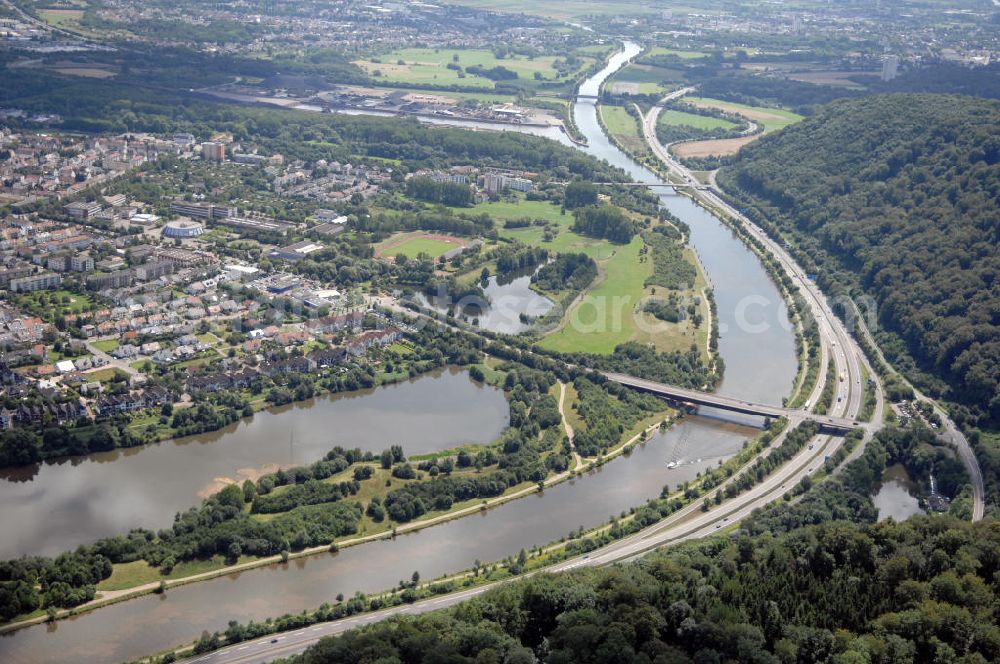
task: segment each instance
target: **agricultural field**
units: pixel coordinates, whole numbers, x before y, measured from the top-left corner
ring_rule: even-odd
[[[410,258],[414,258],[421,254],[426,254],[432,258],[436,258],[450,251],[467,245],[468,241],[458,238],[444,235],[430,234],[422,231],[394,235],[376,246],[376,256],[394,256],[402,254]]]
[[[661,11],[647,2],[637,0],[621,0],[612,4],[601,0],[537,0],[533,2],[525,2],[521,0],[454,0],[454,4],[490,11],[520,13],[562,21],[577,20],[595,16],[616,16],[628,14],[646,14]]]
[[[73,7],[51,7],[38,9],[38,17],[50,26],[86,37],[101,39],[114,37],[125,38],[132,36],[125,30],[97,30],[87,27],[83,23],[88,6],[87,2],[81,0],[71,3]]]
[[[500,59],[491,51],[476,49],[449,49],[407,48],[390,52],[372,59],[355,61],[371,76],[384,81],[403,84],[439,85],[443,86],[456,85],[489,89],[494,87],[494,81],[488,78],[471,74],[462,75],[457,69],[450,69],[447,65],[456,65],[464,70],[469,67],[477,66],[489,69],[500,66],[515,72],[519,81],[536,81],[536,74],[544,81],[557,81],[561,79],[554,62],[562,58],[555,56],[541,56],[530,59],[521,55],[513,55]],[[584,56],[580,61],[577,71],[590,65],[594,59]]]
[[[702,108],[714,108],[741,116],[763,125],[764,134],[776,131],[802,120],[802,116],[787,110],[770,107],[758,107],[706,98],[685,97],[684,101]]]
[[[706,131],[719,130],[731,130],[737,128],[736,124],[724,119],[684,112],[671,109],[666,109],[661,114],[659,118],[659,123],[666,125],[680,125],[692,127]]]
[[[698,51],[682,50],[673,49],[661,47],[653,47],[643,54],[650,57],[663,56],[675,56],[683,60],[692,60],[706,57],[706,53]]]
[[[615,94],[657,94],[669,92],[679,87],[684,81],[682,73],[678,70],[650,65],[633,63],[623,69],[610,79],[607,85],[609,90]]]
[[[743,146],[756,140],[761,136],[776,131],[801,120],[802,116],[787,110],[769,107],[758,107],[706,98],[685,97],[684,101],[701,108],[713,108],[744,117],[760,125],[764,131],[758,134],[734,138],[689,142],[677,144],[670,149],[681,158],[720,156],[736,154]]]
[[[874,81],[878,80],[878,74],[871,72],[824,70],[820,71],[807,71],[791,73],[787,76],[787,79],[819,85],[825,85],[860,90],[865,89],[865,85],[851,79],[863,77]]]
[[[606,127],[613,137],[631,153],[635,155],[642,155],[648,153],[649,148],[640,132],[636,118],[629,114],[625,107],[602,104],[598,107]]]

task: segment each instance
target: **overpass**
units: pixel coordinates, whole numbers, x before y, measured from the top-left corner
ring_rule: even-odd
[[[862,427],[865,425],[853,419],[810,413],[805,411],[749,402],[717,394],[673,386],[613,372],[600,372],[610,381],[641,391],[659,396],[671,401],[695,405],[711,407],[738,413],[775,419],[784,417],[793,422],[809,420],[815,421],[824,432],[837,434],[844,434],[856,428]]]
[[[696,183],[658,183],[636,182],[593,182],[594,185],[607,186],[637,187],[652,188],[663,188],[678,189],[689,188],[701,190],[709,190],[710,186]]]

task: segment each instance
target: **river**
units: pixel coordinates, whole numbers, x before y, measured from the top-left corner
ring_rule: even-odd
[[[425,579],[470,567],[474,560],[492,561],[559,538],[581,525],[593,526],[658,494],[665,483],[675,486],[737,451],[755,430],[733,422],[694,416],[655,436],[625,459],[614,460],[599,471],[546,490],[544,494],[515,501],[485,512],[388,541],[347,548],[336,554],[319,556],[171,589],[165,595],[151,595],[52,624],[23,629],[0,638],[0,658],[5,662],[102,662],[128,660],[196,638],[203,629],[224,629],[228,620],[262,619],[289,611],[300,611],[333,599],[338,592],[375,591],[390,588],[417,569]],[[721,329],[720,353],[726,364],[726,377],[720,392],[775,405],[790,391],[796,368],[793,334],[783,319],[781,297],[757,259],[722,223],[682,196],[662,196],[665,205],[692,228],[692,241],[715,288]],[[642,182],[656,182],[655,177],[608,143],[597,123],[593,104],[581,99],[575,106],[576,121],[589,140],[587,151],[625,169]],[[639,51],[637,45],[628,44],[624,53],[614,57],[608,67],[581,88],[583,94],[599,88],[599,83]],[[682,461],[676,469],[665,469],[666,460]]]
[[[719,352],[725,363],[724,379],[718,389],[720,393],[754,402],[780,405],[782,397],[790,393],[797,367],[794,335],[782,297],[753,252],[741,243],[721,221],[682,194],[668,193],[660,196],[663,205],[691,228],[690,243],[698,255],[713,286],[719,318]],[[575,122],[588,141],[584,151],[625,170],[636,181],[653,184],[662,183],[656,175],[630,158],[615,147],[601,129],[597,119],[597,111],[594,99],[582,98],[574,106]],[[633,43],[627,43],[624,50],[612,58],[605,69],[580,87],[580,95],[597,96],[601,82],[638,54],[641,48]],[[671,191],[660,187],[656,191]]]
[[[474,383],[463,370],[444,369],[402,383],[349,393],[321,397],[260,412],[221,430],[141,447],[75,457],[29,467],[4,470],[0,484],[0,533],[0,559],[35,553],[52,556],[84,543],[139,527],[155,529],[170,525],[174,514],[200,503],[200,498],[220,488],[223,477],[239,481],[279,467],[317,462],[335,445],[378,452],[393,444],[401,444],[406,454],[421,454],[469,443],[486,443],[494,440],[508,423],[508,407],[501,390]]]

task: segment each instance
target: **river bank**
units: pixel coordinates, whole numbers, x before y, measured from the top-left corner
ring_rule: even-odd
[[[99,662],[129,659],[187,641],[203,629],[222,629],[229,618],[244,622],[321,605],[338,593],[371,592],[391,587],[416,566],[427,579],[472,566],[474,560],[494,560],[554,539],[579,525],[593,527],[605,521],[603,515],[620,513],[659,495],[665,480],[681,484],[738,452],[751,431],[731,420],[759,422],[756,418],[728,418],[724,420],[688,417],[663,432],[655,431],[646,444],[634,446],[632,454],[545,490],[483,512],[481,518],[455,519],[426,531],[409,533],[324,555],[315,555],[175,588],[166,594],[146,596],[46,626],[23,629],[3,637],[0,647],[7,661]],[[756,259],[719,221],[683,197],[667,195],[660,198],[668,208],[692,228],[692,240],[715,287],[720,323],[720,353],[726,364],[725,393],[761,403],[777,403],[787,391],[795,370],[794,340],[777,313],[781,297]],[[575,108],[581,130],[588,135],[588,152],[639,174],[640,181],[654,182],[608,143],[586,112],[594,106],[581,101]],[[664,458],[683,458],[686,463],[666,473]],[[745,302],[749,297],[756,304],[748,310]]]
[[[320,396],[258,412],[220,430],[143,446],[109,451],[42,464],[36,468],[7,469],[0,483],[0,499],[7,509],[0,511],[0,527],[6,535],[0,543],[0,559],[27,555],[56,555],[79,545],[139,527],[155,529],[169,524],[175,513],[186,510],[229,483],[245,481],[282,468],[317,461],[336,445],[377,453],[393,444],[402,445],[408,456],[454,448],[467,443],[485,444],[494,440],[510,420],[507,403],[501,391],[473,381],[463,369],[441,368],[418,377],[374,388]]]

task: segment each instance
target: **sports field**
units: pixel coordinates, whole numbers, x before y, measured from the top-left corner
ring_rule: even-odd
[[[404,255],[408,258],[414,258],[421,254],[425,254],[435,259],[450,251],[468,244],[467,240],[444,235],[432,234],[424,232],[414,232],[394,235],[376,246],[376,256],[389,256]]]

